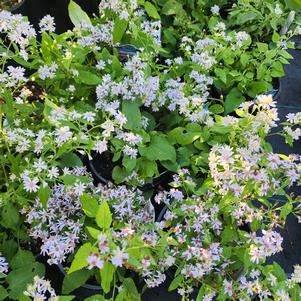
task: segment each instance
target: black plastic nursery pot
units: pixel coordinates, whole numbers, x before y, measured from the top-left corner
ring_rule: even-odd
[[[73,291],[70,294],[74,295],[78,301],[83,300],[88,297],[99,294],[101,294],[104,292],[103,291],[100,286],[100,285],[89,284],[85,284],[77,288]],[[57,267],[57,272],[60,273],[60,277],[63,279],[66,275],[66,273],[62,264],[59,264],[55,267]]]
[[[13,14],[21,14],[26,16],[28,14],[27,5],[28,4],[27,1],[29,0],[22,0],[20,3],[11,7],[10,10]]]
[[[22,5],[12,9],[12,13],[19,13],[28,16],[28,20],[32,23],[37,31],[39,31],[39,27],[38,25],[40,21],[45,15],[49,14],[54,17],[56,24],[56,33],[62,33],[74,27],[69,17],[68,10],[69,0],[23,0]],[[91,17],[98,12],[98,0],[73,0],[78,4],[79,4],[84,11]]]
[[[106,185],[113,181],[112,177],[112,173],[114,166],[112,159],[113,155],[109,152],[105,152],[100,155],[98,154],[92,154],[92,161],[87,158],[84,159],[84,163],[87,167],[89,172],[91,172],[94,180],[94,184],[97,185],[99,184]],[[155,217],[157,221],[161,221],[163,219],[164,215],[167,210],[167,206],[164,204],[157,204],[154,200],[154,196],[161,191],[169,189],[169,184],[172,180],[172,173],[166,170],[165,170],[160,173],[160,175],[153,178],[151,182],[145,184],[138,189],[147,195],[147,197],[150,197],[155,210]]]

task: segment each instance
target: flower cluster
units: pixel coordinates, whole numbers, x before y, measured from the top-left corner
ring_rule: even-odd
[[[27,286],[27,288],[25,292],[24,290],[24,295],[30,297],[32,300],[37,301],[42,300],[57,301],[59,300],[59,296],[57,296],[54,290],[51,286],[51,285],[50,281],[43,279],[45,278],[40,278],[39,276],[35,276],[33,280],[33,284]]]
[[[13,250],[8,258],[0,257],[0,269],[10,298],[14,299],[24,292],[26,299],[55,301],[59,299],[48,280],[43,279],[41,264],[32,261],[33,284],[14,289],[14,276],[18,271],[18,263],[31,255],[29,251],[14,251],[29,245],[46,257],[48,264],[62,265],[66,272],[63,291],[76,279],[98,282],[105,296],[110,295],[112,300],[140,300],[135,278],[143,281],[147,288],[155,288],[172,278],[169,290],[177,290],[183,301],[191,300],[196,290],[201,301],[226,300],[249,301],[254,299],[284,301],[299,297],[300,266],[288,277],[277,263],[267,264],[270,257],[282,251],[283,238],[279,233],[290,213],[300,219],[300,199],[286,192],[292,185],[300,185],[301,164],[299,155],[276,154],[266,139],[278,126],[279,119],[276,102],[270,91],[273,79],[284,75],[283,66],[291,57],[287,50],[293,46],[290,38],[301,30],[291,21],[292,16],[280,2],[259,5],[260,0],[252,0],[251,7],[237,0],[231,8],[212,4],[209,0],[185,3],[179,0],[168,1],[100,0],[99,15],[91,18],[71,0],[69,8],[74,29],[57,35],[55,20],[49,14],[40,20],[38,33],[22,16],[0,11],[0,128],[1,250]],[[290,145],[301,137],[301,114],[288,114],[279,133]],[[260,24],[255,23],[266,18],[271,23]],[[258,34],[253,33],[258,24]]]
[[[9,266],[5,258],[6,257],[0,256],[0,273],[6,274],[8,271]],[[1,252],[0,255],[2,255]]]
[[[26,222],[32,226],[29,233],[35,240],[41,240],[40,251],[42,255],[46,255],[49,257],[48,262],[50,264],[57,264],[62,262],[66,259],[67,255],[73,252],[82,234],[82,214],[81,210],[82,206],[79,198],[83,193],[86,188],[85,184],[79,182],[72,186],[58,185],[53,188],[47,202],[46,208],[38,197],[33,207],[26,213],[27,217]],[[77,170],[72,172],[78,176],[82,176],[86,174],[85,170]]]

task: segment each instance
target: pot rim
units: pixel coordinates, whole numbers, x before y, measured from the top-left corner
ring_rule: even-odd
[[[103,291],[100,286],[93,285],[89,284],[84,284],[77,288],[83,288],[96,291],[101,292],[99,293],[103,292]],[[65,276],[66,276],[66,273],[62,264],[60,263],[58,263],[57,266],[61,273]]]
[[[21,7],[24,3],[25,5],[26,0],[22,0],[21,2],[17,4],[12,6],[9,10],[11,13],[14,13],[14,11]]]

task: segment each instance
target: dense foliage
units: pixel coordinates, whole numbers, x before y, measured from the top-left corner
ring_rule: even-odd
[[[86,283],[97,283],[103,293],[85,300],[139,301],[146,288],[154,288],[170,280],[169,291],[176,290],[183,300],[298,301],[301,297],[301,267],[297,265],[293,274],[287,276],[278,263],[266,264],[267,258],[282,251],[282,238],[278,230],[286,225],[287,216],[291,214],[300,220],[300,197],[289,193],[288,188],[300,184],[301,167],[300,156],[274,153],[267,139],[269,135],[280,135],[290,146],[301,137],[301,113],[287,115],[287,120],[280,125],[275,97],[277,79],[284,75],[283,67],[292,57],[287,50],[294,47],[292,37],[299,34],[298,17],[284,1],[239,0],[235,1],[211,1],[171,0],[165,1],[101,0],[98,15],[92,19],[74,2],[70,0],[69,11],[75,29],[56,35],[54,18],[48,15],[41,20],[37,31],[23,16],[0,10],[0,112],[1,118],[0,221],[0,300],[72,300],[72,291]],[[45,257],[48,265],[58,265],[65,274],[60,297],[51,286],[41,259]]]

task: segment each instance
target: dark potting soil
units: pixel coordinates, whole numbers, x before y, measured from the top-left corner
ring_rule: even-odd
[[[290,52],[294,58],[290,61],[290,65],[286,65],[285,68],[286,76],[281,79],[281,90],[277,101],[277,105],[280,121],[285,121],[287,113],[296,113],[301,111],[301,50],[290,50]],[[282,245],[283,251],[268,259],[268,262],[276,261],[282,266],[287,273],[293,272],[293,266],[297,264],[301,264],[301,224],[299,224],[297,219],[293,216],[289,216],[285,228],[280,230],[279,231],[284,240]],[[274,135],[276,136],[270,136],[268,140],[273,147],[275,153],[280,153],[288,155],[292,153],[301,155],[301,141],[295,141],[293,148],[289,147],[284,141],[282,137]],[[301,196],[301,187],[295,186],[288,190],[288,192],[293,192],[297,196]],[[297,43],[301,43],[301,36],[295,39]]]

